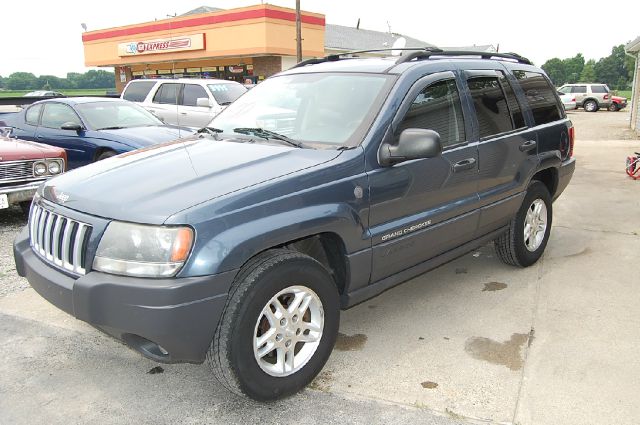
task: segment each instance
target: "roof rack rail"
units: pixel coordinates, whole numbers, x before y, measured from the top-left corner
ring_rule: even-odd
[[[423,51],[415,51],[405,56],[400,56],[396,62],[396,64],[400,64],[408,62],[414,59],[428,59],[433,56],[478,56],[483,59],[489,59],[496,58],[513,60],[520,63],[532,65],[530,60],[515,53],[499,53],[471,51],[459,51],[435,49],[425,50]]]
[[[408,51],[424,53],[425,52],[442,52],[441,49],[434,47],[416,47],[412,48],[395,48],[373,49],[353,51],[329,55],[324,57],[307,59],[300,62],[293,66],[292,69],[309,65],[327,62],[337,61],[343,59],[351,59],[354,57],[342,57],[349,55],[355,55],[363,53],[370,53],[390,51]]]

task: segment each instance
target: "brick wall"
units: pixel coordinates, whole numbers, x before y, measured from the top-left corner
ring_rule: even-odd
[[[279,56],[265,56],[261,57],[253,57],[253,76],[263,76],[266,78],[279,72],[282,71],[282,58]]]

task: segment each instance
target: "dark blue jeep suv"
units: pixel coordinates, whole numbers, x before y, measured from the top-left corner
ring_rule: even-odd
[[[365,58],[333,56],[309,60],[254,87],[194,136],[120,155],[49,180],[40,188],[31,209],[28,226],[17,237],[14,248],[17,269],[43,297],[70,314],[118,338],[143,355],[160,362],[209,362],[218,380],[229,389],[262,401],[282,397],[301,389],[318,374],[332,351],[338,330],[340,311],[492,241],[501,261],[524,268],[536,262],[543,253],[551,232],[553,202],[569,184],[576,163],[572,157],[574,130],[547,75],[519,55],[432,51],[410,51],[399,57]]]

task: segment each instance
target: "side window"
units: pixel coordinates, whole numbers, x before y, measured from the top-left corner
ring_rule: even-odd
[[[50,128],[61,128],[62,125],[69,122],[76,124],[82,125],[81,121],[71,107],[65,104],[51,102],[53,103],[45,103],[41,119],[41,125]]]
[[[39,104],[32,106],[26,111],[25,120],[28,124],[37,126],[38,125],[38,121],[42,108],[42,104]]]
[[[519,81],[525,94],[528,103],[532,111],[536,126],[558,120],[563,116],[562,108],[556,96],[555,90],[550,84],[543,74],[529,71],[514,71],[514,74]]]
[[[587,87],[585,86],[574,86],[573,85],[572,90],[573,88],[572,93],[587,93]]]
[[[205,90],[202,86],[194,84],[185,84],[183,94],[183,100],[181,104],[185,106],[197,106],[197,98],[209,98]]]
[[[560,93],[567,94],[568,94],[572,92],[572,87],[570,86],[564,86],[566,87],[562,87],[558,90]]]
[[[178,97],[180,89],[181,84],[175,83],[165,83],[160,86],[153,99],[153,103],[169,104],[176,105],[178,101]]]
[[[139,82],[133,82],[128,85],[122,97],[123,99],[135,102],[143,102],[146,98],[149,92],[156,83],[155,81],[141,81]]]
[[[513,88],[511,84],[503,71],[497,71],[500,76],[500,82],[504,93],[506,97],[508,108],[510,112],[514,127],[517,129],[522,128],[526,126],[522,112],[522,107],[519,100],[516,97]]]
[[[481,139],[491,136],[510,131],[514,129],[504,93],[501,88],[497,77],[477,77],[468,79],[468,84],[473,101],[479,126],[480,136]]]
[[[431,129],[439,133],[443,148],[466,141],[464,122],[459,94],[454,80],[446,80],[432,84],[420,92],[409,108],[399,127],[398,133],[407,128]]]
[[[601,94],[608,93],[608,91],[606,87],[605,86],[601,86],[593,85],[591,88],[592,93],[596,93]]]

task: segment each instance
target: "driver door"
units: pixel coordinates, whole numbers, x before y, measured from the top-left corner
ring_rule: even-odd
[[[479,201],[477,192],[478,158],[477,143],[467,142],[472,133],[470,121],[464,117],[460,93],[460,83],[452,72],[443,72],[424,77],[416,82],[400,107],[398,113],[385,137],[385,141],[397,140],[402,130],[409,128],[431,129],[439,133],[443,149],[442,154],[437,157],[407,161],[388,167],[379,166],[369,173],[371,201],[370,218],[373,254],[371,282],[375,282],[414,266],[471,240],[477,227],[479,213],[477,209]]]

